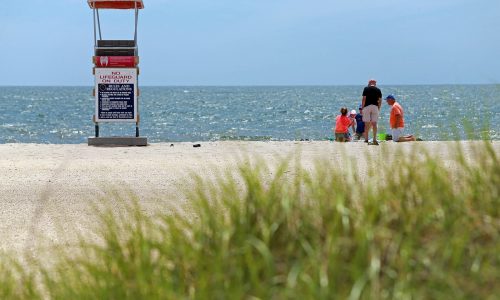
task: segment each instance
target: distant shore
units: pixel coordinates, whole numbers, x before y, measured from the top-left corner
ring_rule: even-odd
[[[371,160],[383,164],[397,162],[396,149],[407,151],[420,147],[444,162],[451,161],[450,152],[457,144],[462,146],[465,157],[473,158],[473,147],[484,142],[425,142],[403,143],[384,142],[379,146],[369,146],[362,142],[350,143],[294,141],[278,142],[258,142],[230,141],[224,142],[200,142],[201,147],[193,147],[193,143],[164,143],[152,144],[146,147],[90,147],[85,144],[68,145],[56,144],[0,144],[0,250],[12,251],[35,250],[31,249],[47,243],[65,243],[76,238],[74,229],[84,233],[95,219],[89,205],[112,191],[127,191],[137,196],[147,212],[153,214],[160,209],[175,208],[188,202],[184,193],[192,187],[191,175],[196,174],[204,178],[214,178],[219,171],[233,170],[246,157],[258,157],[271,166],[288,156],[299,153],[303,167],[312,168],[318,159],[334,160],[340,168],[347,167],[346,160],[356,163],[361,170]],[[495,152],[500,153],[500,142],[492,142]],[[112,206],[115,199],[110,199]]]

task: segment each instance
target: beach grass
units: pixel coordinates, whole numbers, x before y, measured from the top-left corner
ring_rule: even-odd
[[[465,157],[457,142],[452,164],[446,164],[417,146],[408,152],[387,153],[382,165],[376,157],[368,167],[367,176],[360,176],[357,166],[325,160],[318,161],[313,169],[303,169],[297,156],[285,158],[279,166],[269,166],[257,160],[244,160],[237,171],[224,173],[214,180],[194,177],[196,183],[188,194],[191,203],[182,210],[161,212],[153,217],[145,213],[134,195],[116,193],[113,197],[121,198],[124,210],[100,209],[100,222],[96,227],[97,242],[81,238],[79,245],[54,248],[55,261],[48,266],[41,263],[24,264],[5,258],[0,259],[0,298],[5,299],[362,299],[494,299],[500,295],[500,166],[498,154],[488,142],[476,144],[471,157]]]

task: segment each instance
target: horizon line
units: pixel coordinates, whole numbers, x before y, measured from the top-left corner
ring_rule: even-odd
[[[140,85],[140,87],[335,87],[358,86],[365,86],[365,84],[228,84],[224,85],[206,84],[181,84],[177,85]],[[474,85],[496,85],[500,84],[500,83],[418,83],[404,84],[398,83],[400,84],[381,84],[377,86],[385,86],[389,87],[394,86],[434,86],[447,85],[451,86]],[[59,85],[14,85],[6,85],[0,84],[0,87],[92,87],[95,85],[73,85],[69,84]]]

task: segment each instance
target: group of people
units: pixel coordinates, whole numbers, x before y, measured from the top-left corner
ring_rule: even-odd
[[[378,127],[377,125],[379,118],[382,101],[382,94],[380,90],[376,85],[377,83],[375,79],[370,79],[367,86],[363,89],[362,102],[359,108],[359,114],[354,110],[348,111],[347,107],[342,107],[340,111],[341,114],[336,117],[334,132],[336,141],[343,142],[351,141],[353,138],[360,139],[364,137],[365,142],[369,143],[369,133],[371,128],[374,136],[369,144],[378,145],[377,134]],[[404,135],[404,112],[402,106],[398,103],[393,95],[388,95],[385,99],[391,108],[389,124],[392,132],[392,141],[399,142],[415,141],[414,135]],[[349,131],[352,128],[353,134],[351,135]]]

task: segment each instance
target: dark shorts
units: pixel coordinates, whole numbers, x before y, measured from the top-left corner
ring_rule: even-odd
[[[348,133],[335,133],[335,140],[338,141],[348,141],[350,138],[350,134]]]

